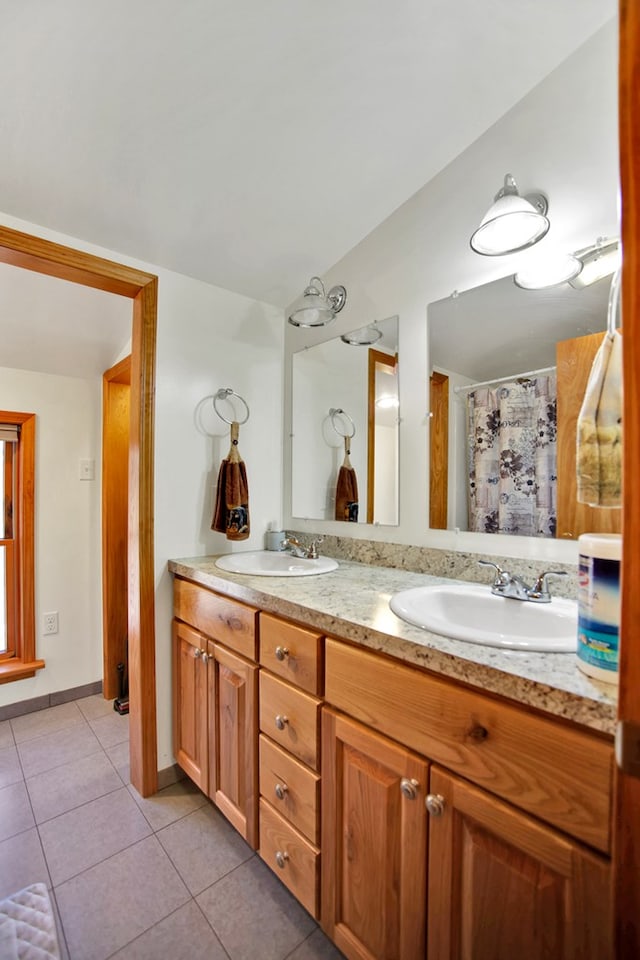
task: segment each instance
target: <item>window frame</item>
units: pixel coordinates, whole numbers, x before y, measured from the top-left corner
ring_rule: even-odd
[[[12,584],[7,583],[8,603],[13,605],[13,638],[7,637],[7,643],[10,653],[0,657],[0,683],[32,677],[37,670],[45,666],[44,660],[36,659],[35,608],[35,438],[36,414],[0,410],[0,423],[20,425],[20,435],[14,454],[13,546],[9,549],[13,559],[6,567],[12,571]]]

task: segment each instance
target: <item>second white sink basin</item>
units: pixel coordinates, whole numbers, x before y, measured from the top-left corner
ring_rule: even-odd
[[[545,604],[515,600],[494,596],[487,585],[440,584],[415,588],[397,593],[390,600],[391,610],[402,619],[419,627],[454,639],[510,649],[553,652],[577,652],[577,603],[557,597]]]
[[[326,557],[320,557],[314,560],[294,558],[289,552],[264,551],[251,551],[231,554],[220,557],[214,562],[218,568],[234,573],[259,576],[297,577],[324,574],[336,569],[339,565],[334,559]]]

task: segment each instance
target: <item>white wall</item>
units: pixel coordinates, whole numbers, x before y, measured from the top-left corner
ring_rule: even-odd
[[[101,570],[100,533],[101,381],[67,377],[3,368],[0,372],[0,408],[36,414],[35,520],[35,602],[37,656],[45,659],[47,666],[32,678],[0,685],[0,706],[95,681],[102,677]],[[43,613],[59,612],[59,634],[42,636]],[[79,476],[79,459],[95,459],[95,481],[80,481]]]
[[[392,530],[370,526],[354,530],[336,522],[321,525],[326,533],[514,556],[576,560],[577,545],[532,539],[428,530],[428,374],[426,305],[458,291],[513,273],[526,254],[485,259],[469,249],[469,237],[482,218],[507,171],[513,174],[524,193],[542,189],[549,197],[550,232],[538,248],[553,243],[570,252],[592,243],[599,235],[618,235],[617,52],[617,24],[610,22],[500,120],[324,275],[325,285],[344,284],[348,292],[347,304],[331,326],[330,333],[286,327],[286,405],[290,396],[289,368],[291,352],[396,312],[400,318],[400,527]],[[285,446],[285,505],[290,503],[288,445]],[[318,523],[299,524],[300,529],[318,529]]]
[[[283,321],[281,311],[253,300],[0,213],[1,224],[154,273],[159,276],[155,419],[155,519],[156,663],[158,710],[158,765],[162,769],[171,763],[171,580],[166,568],[168,559],[262,547],[267,523],[280,515],[282,479],[282,377]],[[58,479],[40,483],[39,515],[51,515],[54,533],[38,544],[39,610],[60,609],[61,627],[66,618],[54,573],[77,554],[79,592],[74,590],[74,605],[88,611],[84,624],[100,637],[100,517],[98,483],[94,483],[92,504],[85,507],[92,520],[84,532],[82,546],[65,546],[66,527],[56,508],[58,496],[85,510],[82,487],[74,481],[77,457],[95,456],[98,471],[100,426],[100,390],[93,402],[68,399],[81,416],[92,417],[95,446],[91,454],[73,449],[71,472],[67,472],[67,457]],[[212,394],[221,387],[230,387],[246,399],[252,415],[240,432],[240,451],[247,465],[250,496],[251,539],[234,545],[209,529],[213,508],[213,494],[219,463],[229,450],[229,428],[213,413]],[[58,637],[45,643],[38,641],[37,652],[49,662],[38,678],[0,686],[0,703],[9,703],[101,678],[101,646],[81,658],[77,672],[71,672],[72,653],[64,657],[65,671],[49,663]],[[11,392],[11,407],[29,409],[28,397]]]

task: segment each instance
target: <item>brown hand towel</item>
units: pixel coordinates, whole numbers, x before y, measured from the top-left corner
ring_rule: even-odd
[[[238,446],[239,424],[235,421],[231,425],[231,445],[228,457],[221,462],[218,475],[214,511],[211,527],[212,529],[226,534],[227,539],[235,541],[246,540],[250,534],[248,485],[245,464],[239,457]]]
[[[358,498],[358,487],[356,473],[350,462],[349,455],[350,451],[349,444],[349,438],[345,437],[345,456],[343,464],[340,468],[337,480],[335,506],[335,519],[352,522],[357,522],[359,505]]]

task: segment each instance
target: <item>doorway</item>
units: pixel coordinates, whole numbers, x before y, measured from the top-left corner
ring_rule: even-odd
[[[128,604],[130,732],[130,781],[142,796],[149,796],[157,791],[157,750],[156,717],[153,490],[154,451],[153,442],[156,328],[157,324],[157,276],[8,228],[0,226],[0,262],[124,296],[130,299],[133,305],[131,354],[129,492],[127,551],[128,561]]]

